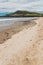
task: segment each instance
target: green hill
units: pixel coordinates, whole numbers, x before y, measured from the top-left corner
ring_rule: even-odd
[[[26,11],[20,10],[17,11],[12,13],[11,13],[5,16],[6,17],[36,17],[43,16],[43,14],[39,13]]]

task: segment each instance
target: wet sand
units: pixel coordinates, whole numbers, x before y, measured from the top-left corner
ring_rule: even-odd
[[[26,21],[16,22],[9,27],[7,27],[9,28],[4,30],[3,28],[3,31],[0,31],[0,44],[11,38],[12,36],[13,35],[21,31],[26,28],[32,27],[33,26],[37,24],[33,21],[35,20],[28,20],[30,21]],[[6,28],[6,27],[5,26],[5,28]]]

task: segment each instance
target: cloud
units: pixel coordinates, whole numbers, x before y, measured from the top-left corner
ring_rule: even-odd
[[[23,10],[36,11],[43,11],[43,0],[0,0],[0,12],[1,12],[5,11],[4,12],[6,11],[9,12],[7,11],[12,12],[18,10]]]

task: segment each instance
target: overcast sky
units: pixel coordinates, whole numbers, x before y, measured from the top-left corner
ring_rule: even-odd
[[[22,10],[35,11],[43,11],[43,0],[0,0],[0,12],[13,12],[17,10]]]

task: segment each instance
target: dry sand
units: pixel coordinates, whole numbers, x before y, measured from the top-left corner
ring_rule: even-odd
[[[34,26],[27,29],[26,28],[18,33],[14,35],[13,35],[11,39],[9,39],[2,44],[0,44],[0,65],[43,65],[43,18],[39,18],[38,20],[35,20],[36,23],[38,23]]]

